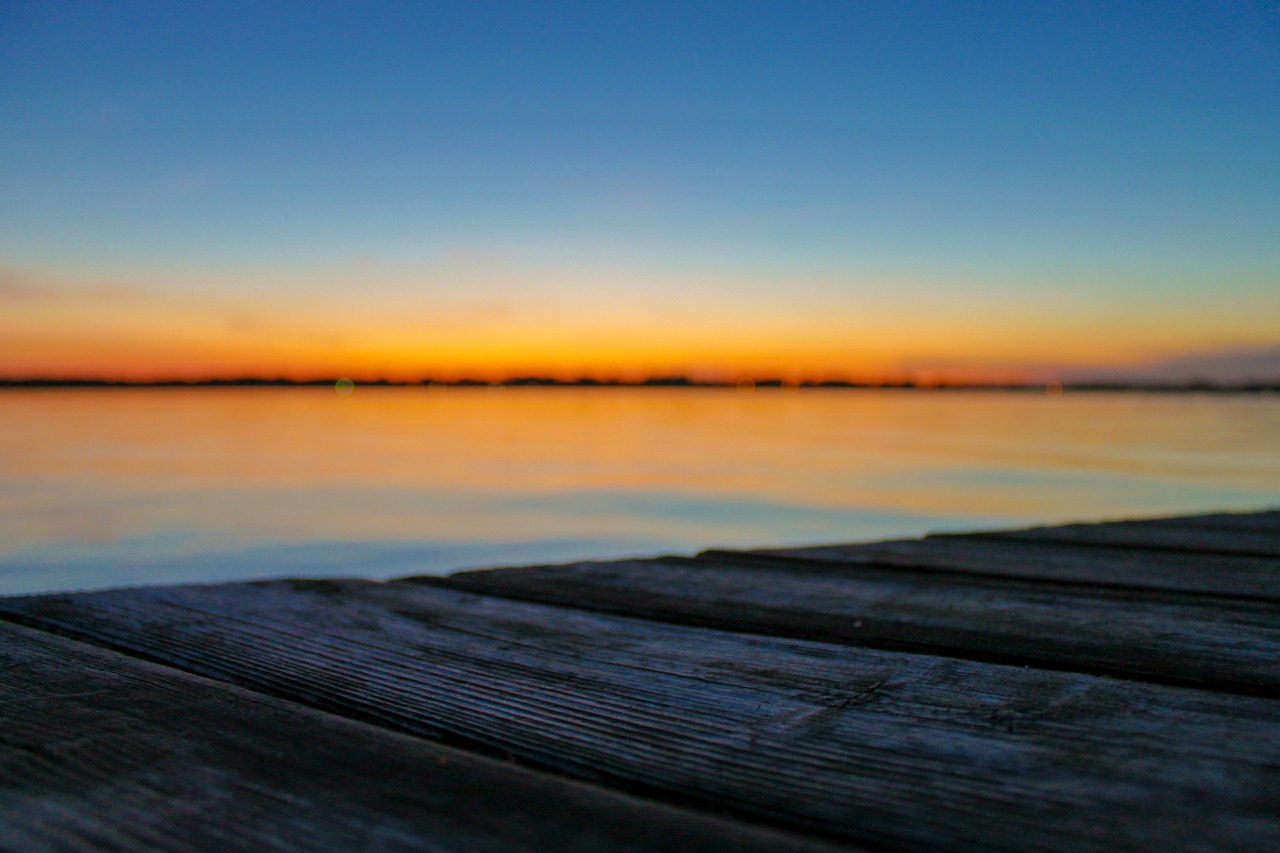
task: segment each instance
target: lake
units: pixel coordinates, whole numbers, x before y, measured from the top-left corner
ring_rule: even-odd
[[[597,388],[364,388],[344,397],[327,388],[73,389],[0,391],[0,594],[292,575],[389,577],[478,566],[914,536],[927,532],[1210,510],[1253,509],[1280,504],[1280,397],[1259,395],[990,392],[969,391]]]

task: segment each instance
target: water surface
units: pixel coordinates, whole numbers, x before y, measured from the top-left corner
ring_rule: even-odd
[[[350,397],[319,388],[18,390],[0,392],[0,593],[289,575],[393,576],[501,564],[909,536],[937,531],[1207,510],[1251,509],[1280,504],[1280,399],[1258,396],[1085,393],[867,391],[863,390],[577,389],[358,388]]]

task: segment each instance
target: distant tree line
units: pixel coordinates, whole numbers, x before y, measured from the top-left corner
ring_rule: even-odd
[[[540,376],[522,376],[496,381],[476,378],[397,380],[378,378],[353,380],[357,387],[468,387],[671,388],[812,389],[881,389],[1045,391],[1044,383],[966,383],[956,382],[924,383],[908,380],[881,382],[846,380],[808,380],[793,382],[777,378],[726,380],[695,379],[685,376],[658,376],[636,381],[587,377],[568,379]],[[0,379],[0,388],[195,388],[218,387],[333,387],[340,377],[307,379],[248,377],[194,379],[132,380],[96,378],[20,377]],[[1067,382],[1057,386],[1066,391],[1132,392],[1253,393],[1280,393],[1280,380],[1270,382],[1255,382],[1228,384],[1203,381],[1168,383]]]

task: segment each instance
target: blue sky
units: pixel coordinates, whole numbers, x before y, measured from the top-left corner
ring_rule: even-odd
[[[15,2],[0,10],[0,293],[26,356],[0,346],[0,369],[12,373],[77,364],[130,371],[152,359],[215,372],[221,340],[235,369],[354,365],[427,370],[435,363],[498,369],[500,359],[448,343],[415,349],[405,316],[456,316],[495,353],[547,349],[518,366],[715,370],[890,371],[910,364],[1039,371],[1149,363],[1190,354],[1267,348],[1280,342],[1280,12],[1274,4],[1088,3],[231,3],[184,5]],[[244,322],[200,330],[203,356],[158,333],[162,327],[195,329],[209,313],[276,329],[276,356],[243,336]],[[639,342],[669,303],[688,313],[690,328],[657,350]],[[705,346],[692,333],[727,321],[771,340],[765,353],[716,328]],[[100,318],[90,304],[106,291],[128,293],[140,309]],[[104,342],[43,363],[31,355],[97,336]],[[539,323],[571,344],[540,345]],[[840,343],[842,317],[849,336],[868,342],[860,349]],[[620,312],[648,322],[647,331],[610,317]],[[306,347],[331,332],[342,345]]]

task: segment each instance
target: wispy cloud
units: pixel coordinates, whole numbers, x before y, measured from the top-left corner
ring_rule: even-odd
[[[142,289],[128,284],[111,282],[95,284],[85,287],[75,287],[63,284],[26,270],[10,268],[0,268],[0,303],[29,303],[94,300],[99,301],[115,301],[141,298],[146,294]]]
[[[0,303],[26,302],[50,298],[53,294],[48,286],[42,284],[26,273],[16,270],[0,268]]]
[[[1280,382],[1280,344],[1266,346],[1235,347],[1176,355],[1149,364],[1103,370],[1081,371],[1073,378],[1141,382],[1167,382],[1180,383],[1200,381],[1223,383]]]
[[[347,337],[335,332],[308,327],[280,320],[265,314],[239,309],[229,311],[224,314],[224,325],[226,330],[234,336],[261,340],[286,341],[332,350],[341,349],[347,345]]]

